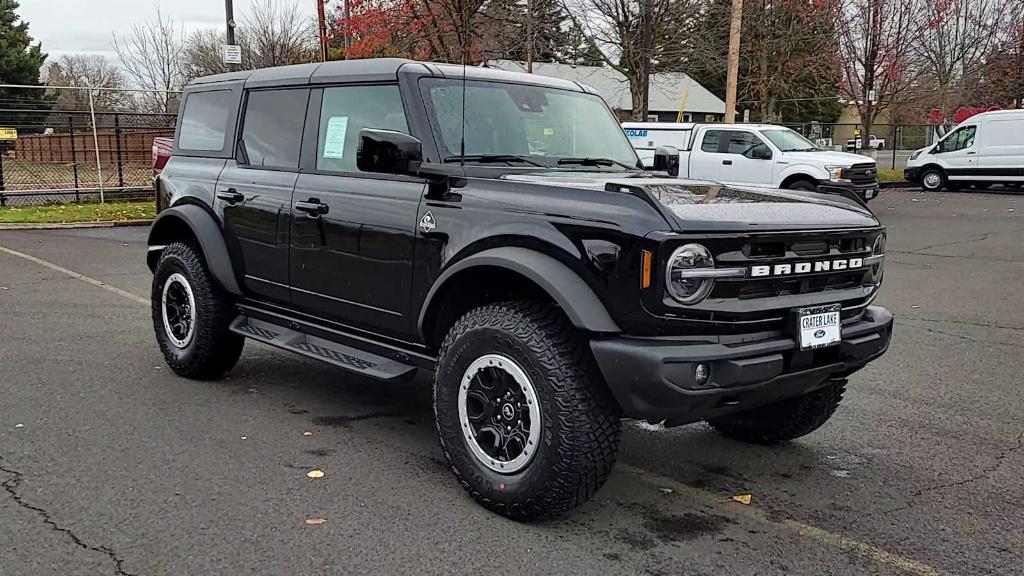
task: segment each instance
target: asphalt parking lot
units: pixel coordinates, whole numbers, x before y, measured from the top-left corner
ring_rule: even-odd
[[[704,425],[670,429],[628,423],[614,475],[591,503],[559,519],[537,524],[514,524],[473,504],[447,470],[432,428],[427,377],[403,385],[380,385],[252,342],[227,380],[210,384],[177,378],[167,369],[154,341],[147,306],[150,276],[144,262],[146,228],[0,231],[0,575],[313,574],[650,574],[654,575],[895,574],[1024,574],[1024,305],[1024,196],[886,191],[872,206],[890,229],[886,281],[878,301],[898,315],[894,340],[888,355],[853,377],[840,411],[821,431],[788,445],[765,449],[722,439]],[[730,500],[741,493],[753,495],[749,506]],[[326,472],[321,479],[306,478],[312,468]]]

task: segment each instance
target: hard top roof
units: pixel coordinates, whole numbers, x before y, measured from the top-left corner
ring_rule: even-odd
[[[321,84],[340,82],[383,82],[396,80],[400,69],[417,72],[423,75],[461,79],[465,69],[465,77],[470,80],[489,80],[530,84],[577,91],[594,92],[575,82],[539,75],[503,71],[491,68],[440,63],[419,62],[400,58],[344,60],[274,67],[248,71],[229,72],[197,78],[190,82],[189,87],[207,86],[211,84],[230,83],[242,83],[247,87],[258,87]]]

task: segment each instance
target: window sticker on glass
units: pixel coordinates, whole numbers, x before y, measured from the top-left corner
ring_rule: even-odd
[[[323,152],[323,157],[339,159],[343,158],[348,121],[348,116],[331,116],[328,121]]]

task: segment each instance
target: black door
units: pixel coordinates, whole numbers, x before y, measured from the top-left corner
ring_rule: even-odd
[[[227,162],[217,184],[217,205],[222,215],[229,246],[244,265],[244,284],[247,292],[281,302],[289,302],[289,240],[292,194],[297,179],[301,140],[309,89],[252,90],[247,94],[240,139],[235,159]]]
[[[308,125],[317,125],[315,144],[310,133],[303,161],[304,169],[295,186],[291,235],[291,282],[293,303],[305,311],[333,321],[403,338],[410,335],[409,301],[417,210],[426,188],[421,178],[360,173],[355,160],[359,131],[364,128],[383,128],[408,132],[398,87],[394,85],[331,87],[312,93]]]

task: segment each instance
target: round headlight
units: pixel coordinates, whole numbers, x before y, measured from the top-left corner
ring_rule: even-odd
[[[685,304],[693,304],[705,298],[711,290],[714,283],[713,279],[692,274],[694,270],[714,268],[714,261],[709,250],[700,244],[687,244],[674,251],[668,261],[666,275],[666,287],[670,295],[679,302]]]

